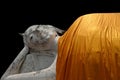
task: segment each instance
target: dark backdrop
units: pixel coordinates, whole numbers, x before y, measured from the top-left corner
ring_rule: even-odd
[[[70,26],[79,16],[90,13],[95,13],[114,12],[120,12],[119,8],[120,10],[119,4],[115,4],[118,2],[112,1],[101,1],[95,2],[93,0],[89,1],[80,1],[75,2],[70,1],[68,2],[58,2],[60,1],[54,2],[47,1],[41,2],[32,2],[31,0],[31,3],[25,2],[8,3],[3,6],[1,14],[1,24],[0,28],[1,32],[1,43],[0,68],[0,76],[2,76],[2,75],[17,55],[22,49],[24,45],[23,44],[22,37],[17,33],[21,33],[23,32],[30,26],[36,24],[49,24],[65,30],[67,30]]]

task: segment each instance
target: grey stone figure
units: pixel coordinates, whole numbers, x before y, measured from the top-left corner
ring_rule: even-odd
[[[58,33],[62,33],[65,31],[50,25],[33,25],[29,27],[25,32],[21,34],[23,37],[24,47],[14,60],[10,65],[6,71],[1,78],[1,80],[55,80],[56,78],[56,69],[57,51],[57,41],[59,37]]]

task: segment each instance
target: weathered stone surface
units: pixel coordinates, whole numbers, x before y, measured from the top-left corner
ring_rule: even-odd
[[[50,25],[34,25],[32,26],[31,26],[22,34],[25,47],[24,45],[24,47],[15,59],[8,68],[1,78],[1,80],[55,80],[56,70],[57,51],[57,41],[59,37],[57,33],[61,33],[64,31],[62,30]]]

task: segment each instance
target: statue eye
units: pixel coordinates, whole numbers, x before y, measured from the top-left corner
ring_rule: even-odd
[[[59,35],[56,33],[55,36],[56,37]]]
[[[57,37],[57,33],[55,36]]]
[[[33,36],[30,36],[30,40],[34,39],[33,38]]]

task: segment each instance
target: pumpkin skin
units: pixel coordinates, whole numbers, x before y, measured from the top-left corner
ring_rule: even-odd
[[[120,13],[91,13],[93,14],[88,14],[81,16],[75,20],[75,21],[63,35],[59,38],[58,45],[58,57],[56,67],[56,80],[120,80]]]

